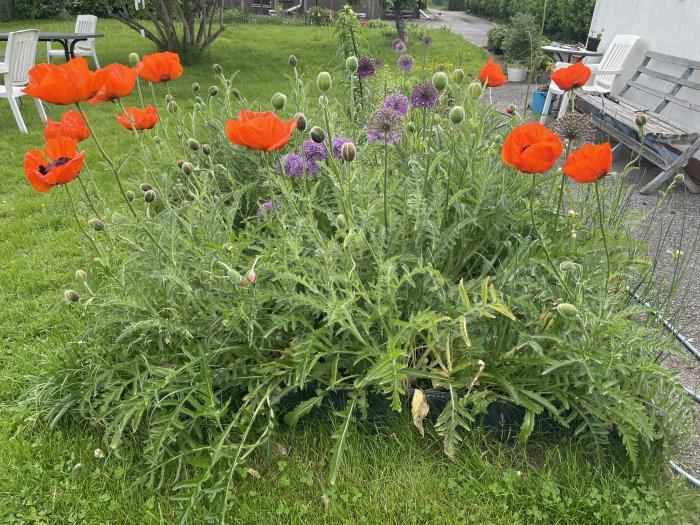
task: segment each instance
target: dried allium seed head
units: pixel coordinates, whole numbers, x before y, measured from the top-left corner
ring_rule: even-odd
[[[105,227],[105,225],[103,221],[97,218],[93,218],[88,221],[88,226],[92,229],[96,231],[103,231]]]
[[[149,191],[145,192],[144,197],[145,202],[150,203],[154,202],[156,199],[156,192],[153,190],[147,190]]]
[[[64,291],[64,297],[69,301],[74,303],[79,301],[80,297],[77,291],[71,289]]]

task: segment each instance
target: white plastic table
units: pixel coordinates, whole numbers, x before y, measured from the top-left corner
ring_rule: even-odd
[[[3,62],[0,62],[0,74],[4,74],[8,72],[8,70],[6,66]]]
[[[585,47],[565,47],[549,45],[547,46],[542,46],[541,49],[543,52],[556,54],[560,62],[572,63],[572,57],[575,57],[575,62],[579,62],[586,57],[597,57],[605,54],[601,51],[590,51],[585,49]],[[564,59],[564,55],[566,55],[566,60]]]

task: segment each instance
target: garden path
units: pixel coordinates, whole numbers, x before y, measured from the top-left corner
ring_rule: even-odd
[[[446,27],[478,46],[483,47],[487,46],[487,34],[494,24],[493,22],[464,12],[448,11],[443,11],[432,9],[427,12],[433,18],[430,20],[420,20],[420,24],[433,28]]]

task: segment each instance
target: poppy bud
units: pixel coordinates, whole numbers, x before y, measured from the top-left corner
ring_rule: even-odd
[[[300,113],[296,115],[296,127],[298,130],[303,132],[306,129],[307,125],[307,121],[304,115]]]
[[[674,182],[679,183],[685,182],[684,181],[684,174],[680,173],[677,173],[674,178]]]
[[[287,96],[279,92],[274,94],[271,100],[272,105],[274,109],[278,110],[282,110],[286,106],[287,100]]]
[[[208,93],[210,97],[214,97],[218,95],[218,87],[216,86],[210,86],[208,90]]]
[[[93,218],[88,221],[88,226],[94,230],[97,231],[103,231],[105,227],[105,225],[103,221],[97,218]]]
[[[330,74],[327,72],[323,71],[318,74],[316,82],[317,86],[319,90],[325,93],[331,89],[332,85],[332,80]]]
[[[162,140],[159,136],[155,135],[152,140],[153,140],[154,143],[159,145],[162,144],[163,141]]]
[[[199,112],[200,111],[202,106],[199,103],[195,102],[194,106],[194,110],[197,112]]]
[[[177,113],[179,107],[175,100],[171,100],[168,104],[167,108],[170,113],[173,114]]]
[[[467,90],[468,94],[471,99],[477,99],[483,95],[483,89],[481,84],[477,82],[473,82],[468,86]]]
[[[338,229],[345,229],[347,225],[347,222],[345,217],[343,214],[339,214],[336,218],[336,225]]]
[[[176,162],[177,166],[181,169],[185,162],[183,159],[178,159]]]
[[[230,243],[225,243],[223,246],[224,250],[230,253],[231,252],[233,251],[233,245]]]
[[[574,218],[579,215],[578,214],[575,210],[570,210],[567,212],[567,216],[570,218]]]
[[[513,104],[511,104],[507,106],[506,111],[507,114],[512,115],[516,113],[517,111],[517,106]]]
[[[243,279],[240,283],[240,284],[242,287],[246,287],[248,283],[247,279]]]
[[[328,99],[325,95],[321,95],[318,100],[319,100],[319,106],[323,108],[324,107],[326,107],[328,103]]]
[[[567,272],[575,271],[577,269],[578,265],[575,263],[571,261],[562,261],[564,262],[560,263],[559,267],[561,271],[566,273]]]
[[[68,301],[73,302],[77,302],[81,299],[77,291],[68,289],[64,292],[64,296]]]
[[[350,232],[345,238],[343,242],[343,248],[351,250],[358,248],[361,242],[361,238],[359,234],[355,232]]]
[[[153,190],[147,190],[149,191],[145,192],[144,197],[145,202],[150,203],[154,202],[156,199],[156,192]]]
[[[357,71],[359,65],[357,57],[353,56],[349,56],[346,60],[346,69],[351,72],[353,73]]]
[[[231,89],[232,83],[230,79],[226,79],[225,83],[227,88]]]
[[[356,146],[352,142],[348,142],[343,144],[341,148],[341,154],[343,159],[347,162],[351,162],[355,159],[356,155]]]
[[[578,313],[577,308],[573,305],[569,303],[560,303],[556,308],[559,313],[565,317],[572,319],[577,317]]]
[[[256,274],[254,270],[252,270],[248,272],[247,278],[250,283],[254,283],[256,279]]]
[[[238,89],[234,88],[231,93],[235,98],[240,99],[241,97],[240,91]]]
[[[465,80],[465,73],[463,69],[459,68],[457,69],[456,69],[452,72],[452,76],[454,81],[459,84],[460,83]]]
[[[411,121],[407,125],[407,130],[411,133],[415,132],[416,128],[415,123]]]
[[[75,273],[75,280],[79,282],[86,282],[87,278],[87,273],[83,270],[77,270]]]
[[[209,156],[211,153],[211,149],[209,145],[208,144],[204,144],[203,146],[202,144],[202,152],[205,156]]]
[[[137,53],[133,52],[131,53],[130,53],[128,58],[129,62],[129,63],[132,67],[137,65],[140,61],[140,57]]]
[[[465,117],[465,112],[463,107],[459,106],[456,106],[451,109],[449,113],[449,117],[452,123],[456,125],[461,123]]]
[[[317,126],[315,126],[311,128],[310,132],[310,136],[313,141],[320,144],[321,142],[322,144],[325,139],[325,133],[323,129]]]
[[[130,202],[134,200],[135,196],[134,192],[131,190],[127,190],[125,193],[125,195],[128,201]]]
[[[181,168],[184,174],[188,176],[192,174],[194,170],[194,166],[190,163],[188,162],[184,162],[186,163],[183,163]]]
[[[147,183],[142,183],[140,186],[140,190],[143,192],[149,191],[150,190],[154,188],[149,184]]]
[[[213,65],[213,71],[217,74],[223,74],[223,69],[221,65],[217,63]]]
[[[240,273],[239,274],[236,270],[230,269],[227,273],[227,275],[230,281],[236,284],[240,284],[243,278]]]
[[[291,67],[296,67],[298,62],[297,59],[298,58],[294,55],[290,55],[288,59],[288,62]]]
[[[195,102],[201,105],[204,105],[204,101],[203,100],[200,96],[196,96],[194,100],[195,100]]]
[[[635,114],[635,123],[638,127],[642,127],[647,124],[648,119],[645,113],[641,112],[639,112]]]
[[[433,85],[438,91],[442,91],[447,87],[448,83],[448,77],[446,73],[441,71],[434,74],[432,80]]]
[[[169,94],[168,93],[165,97],[165,101],[168,103],[172,101],[173,99],[173,97]]]
[[[192,84],[192,91],[196,93],[200,91],[200,85],[196,82]]]
[[[200,148],[200,144],[196,139],[190,138],[187,140],[187,144],[190,149],[194,151],[198,151]]]

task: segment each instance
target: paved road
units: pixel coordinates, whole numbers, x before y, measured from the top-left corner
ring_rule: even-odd
[[[446,27],[478,46],[483,47],[487,46],[487,32],[494,26],[493,22],[462,12],[449,11],[429,10],[429,14],[433,20],[421,20],[420,23],[429,27]]]

